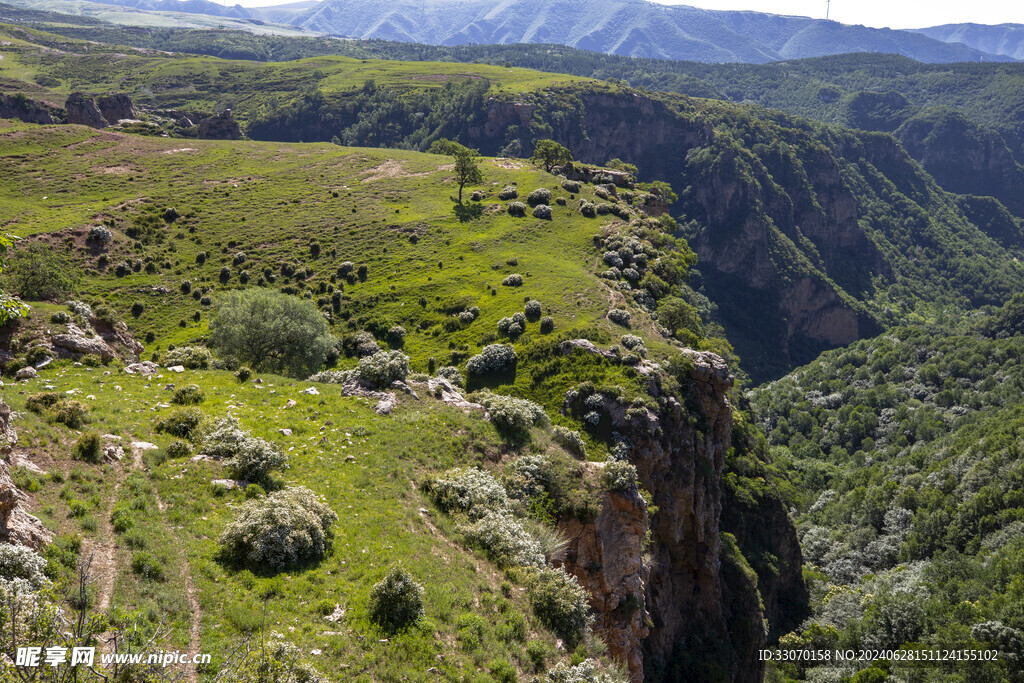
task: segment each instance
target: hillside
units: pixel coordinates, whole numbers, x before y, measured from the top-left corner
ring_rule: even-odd
[[[1019,60],[1024,56],[1024,25],[1015,24],[988,25],[969,23],[963,24],[949,24],[919,29],[915,32],[949,43],[959,43],[975,49],[994,54],[1004,55]]]
[[[934,672],[945,681],[960,675],[988,675],[1000,680],[1019,681],[1018,646],[1012,642],[1021,627],[1019,588],[1021,572],[1022,468],[1017,452],[1022,424],[1018,388],[1022,382],[1019,359],[1024,349],[1017,301],[1010,315],[953,334],[939,329],[893,329],[882,336],[827,353],[781,380],[757,389],[752,396],[778,467],[791,473],[800,497],[798,520],[815,614],[784,641],[791,648],[920,648],[955,642],[997,648],[1007,655],[1002,663],[945,663]],[[851,667],[819,662],[798,668],[805,675],[832,673],[851,674]],[[908,670],[893,662],[889,676]]]

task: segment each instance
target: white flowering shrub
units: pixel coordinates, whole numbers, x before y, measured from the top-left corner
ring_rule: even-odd
[[[552,218],[553,213],[551,207],[546,204],[539,204],[533,209],[532,213],[533,217],[540,219],[549,220]]]
[[[96,243],[105,244],[113,240],[113,233],[107,228],[103,226],[92,226],[87,237],[87,241]]]
[[[509,372],[515,369],[518,358],[512,346],[503,344],[493,344],[485,347],[480,354],[471,357],[467,363],[466,369],[469,375],[481,375],[495,373]]]
[[[566,450],[580,458],[586,458],[586,447],[580,432],[556,425],[552,427],[552,440]]]
[[[608,315],[608,319],[614,323],[628,328],[630,325],[631,315],[627,310],[617,308],[609,311]]]
[[[212,356],[209,350],[204,347],[190,346],[184,346],[173,349],[166,352],[161,359],[164,367],[169,367],[177,365],[181,365],[187,369],[208,369],[212,363]]]
[[[579,192],[581,187],[579,182],[571,180],[564,180],[561,184],[562,188],[569,192],[574,194]]]
[[[472,323],[476,318],[474,314],[469,311],[462,311],[457,314],[457,318],[461,323],[466,324]]]
[[[443,366],[436,371],[436,376],[445,379],[453,385],[459,387],[463,387],[465,383],[464,377],[455,366]]]
[[[385,578],[373,586],[370,593],[368,609],[370,620],[388,634],[396,633],[414,624],[424,615],[423,598],[424,588],[413,580],[411,575],[402,568],[393,568]]]
[[[522,274],[514,273],[507,276],[503,279],[501,284],[504,286],[515,287],[520,287],[523,283],[523,279]]]
[[[395,347],[402,346],[404,343],[407,332],[404,327],[397,325],[388,329],[387,334],[387,340],[389,344]]]
[[[331,533],[331,526],[338,518],[319,496],[302,486],[275,492],[265,497],[251,500],[243,505],[237,518],[226,527],[219,540],[224,555],[238,563],[278,570],[290,566],[319,560],[324,556]]]
[[[266,480],[271,471],[287,469],[288,465],[288,457],[276,445],[254,436],[240,427],[238,420],[232,416],[215,421],[212,429],[202,442],[201,450],[205,454],[222,461],[234,478],[255,482],[260,482]]]
[[[624,490],[636,485],[637,481],[637,472],[635,466],[622,460],[611,460],[605,464],[602,473],[602,483],[605,488],[610,491],[619,491]]]
[[[507,511],[511,505],[504,488],[499,481],[487,472],[473,468],[458,468],[450,471],[444,475],[427,480],[424,487],[431,499],[445,512],[466,514],[472,520],[478,519],[490,511]]]
[[[544,410],[540,405],[528,400],[502,395],[494,394],[488,391],[483,391],[475,396],[476,401],[485,407],[489,411],[492,423],[501,431],[513,437],[522,438],[528,436],[531,427],[546,424],[548,419]]]
[[[24,581],[33,591],[41,588],[48,582],[44,572],[48,562],[29,547],[5,543],[1,543],[0,548],[0,584],[6,585],[15,581]]]
[[[507,206],[507,211],[509,215],[517,217],[522,217],[526,215],[527,205],[522,202],[516,201],[511,201]]]
[[[542,312],[542,306],[540,302],[535,300],[531,300],[526,302],[524,306],[524,312],[526,319],[533,321],[539,320]]]
[[[590,218],[594,218],[597,214],[595,205],[585,200],[581,200],[580,205],[580,213],[584,216]]]
[[[87,304],[83,302],[75,300],[70,300],[66,302],[66,307],[73,313],[86,319],[92,318],[93,313],[91,307]]]
[[[544,567],[536,572],[528,587],[529,601],[535,614],[541,622],[564,640],[568,649],[572,650],[583,640],[593,621],[589,606],[589,591],[580,585],[574,576],[569,575],[561,568]]]
[[[546,334],[552,332],[554,329],[554,321],[553,317],[549,316],[543,316],[540,321],[540,332]]]
[[[506,201],[512,199],[518,198],[518,191],[516,186],[512,185],[509,185],[504,187],[498,195],[499,199]]]
[[[324,370],[309,376],[308,381],[329,384],[342,384],[354,375],[354,371],[336,370]]]
[[[469,542],[480,545],[494,562],[503,567],[511,566],[538,567],[545,565],[545,558],[541,545],[509,511],[487,511],[482,517],[471,524],[463,526],[461,530]]]
[[[409,357],[400,351],[381,352],[360,359],[356,372],[361,380],[374,387],[381,388],[389,387],[395,381],[405,380],[409,373]]]
[[[560,662],[553,668],[547,672],[544,679],[544,683],[622,683],[620,679],[609,674],[597,672],[594,660],[588,659],[572,667],[565,662]]]
[[[603,255],[603,259],[604,263],[610,266],[621,269],[624,264],[623,260],[617,251],[608,250]]]
[[[531,206],[535,206],[543,204],[546,205],[550,203],[551,199],[551,192],[546,188],[539,188],[532,191],[527,197],[527,201]]]

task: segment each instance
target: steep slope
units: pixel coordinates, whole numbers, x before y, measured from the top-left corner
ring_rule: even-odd
[[[384,339],[398,324],[413,370],[464,364],[471,354],[496,341],[513,343],[520,360],[513,375],[484,383],[488,388],[538,401],[556,424],[581,429],[592,464],[578,463],[553,444],[545,429],[523,442],[506,439],[470,405],[468,416],[429,397],[454,393],[410,376],[415,396],[401,396],[389,416],[378,415],[364,398],[345,396],[345,388],[265,375],[242,385],[224,370],[192,371],[173,380],[197,383],[207,396],[199,408],[212,420],[230,409],[254,433],[295,450],[286,479],[326,494],[334,510],[349,515],[334,554],[295,590],[279,586],[269,619],[308,619],[310,607],[342,594],[349,636],[308,631],[289,637],[317,651],[333,637],[331,671],[407,672],[442,653],[446,675],[458,675],[475,656],[488,663],[513,641],[518,610],[498,601],[500,574],[458,548],[457,521],[431,510],[414,485],[449,467],[476,464],[502,475],[521,456],[555,458],[587,486],[571,488],[577,508],[554,508],[554,520],[577,531],[595,520],[587,511],[607,507],[586,537],[608,550],[606,570],[587,561],[574,568],[593,593],[598,633],[635,674],[650,666],[652,681],[675,670],[713,672],[711,680],[754,681],[761,666],[754,655],[764,640],[757,574],[745,572],[743,555],[721,537],[722,487],[733,419],[727,394],[732,380],[721,358],[685,350],[662,334],[631,292],[602,279],[600,240],[628,234],[657,271],[689,251],[622,198],[619,216],[586,217],[578,211],[578,198],[600,201],[590,184],[570,194],[556,178],[509,159],[485,159],[479,212],[453,213],[451,172],[444,158],[412,152],[319,145],[160,139],[68,126],[17,124],[0,132],[4,188],[22,188],[3,197],[0,219],[29,244],[42,242],[84,269],[78,296],[123,319],[159,359],[171,346],[203,343],[219,302],[232,290],[263,286],[315,301],[342,338],[341,355],[360,330]],[[172,575],[187,560],[205,613],[201,630],[202,645],[224,651],[253,627],[252,577],[217,564],[215,538],[243,494],[210,490],[209,479],[223,477],[220,464],[160,455],[150,463],[165,510],[150,505],[138,524],[181,535],[185,556],[160,555]],[[60,361],[42,368],[15,405],[48,384],[65,393],[88,385],[97,402],[88,404],[96,426],[166,447],[171,439],[153,424],[168,414],[166,383],[128,375],[115,363],[104,371]],[[428,626],[361,650],[366,594],[387,564],[405,557],[428,585]],[[648,507],[635,488],[623,496],[633,502],[617,515],[615,496],[600,489],[600,459],[630,438],[629,458],[652,505],[652,537],[644,543]],[[40,303],[35,318],[6,333],[9,370],[44,352],[43,327],[63,330],[62,306]],[[511,217],[494,196],[507,185],[552,192],[552,220]],[[499,321],[523,308],[524,292],[551,317],[554,332],[530,320],[520,337],[502,338]],[[607,350],[627,330],[605,317],[618,304],[632,312],[629,331],[643,338],[650,361]],[[31,446],[60,463],[66,457],[35,435],[50,433],[46,415],[29,414]],[[444,598],[438,573],[456,561],[459,598]],[[65,506],[58,487],[46,485],[41,494],[60,520]],[[716,633],[728,644],[712,653],[696,645],[700,633]],[[531,619],[527,631],[551,647],[543,657],[553,665],[553,639]],[[112,235],[100,245],[88,242],[90,227],[101,223]],[[129,605],[142,600],[128,574],[122,581]],[[180,604],[164,616],[177,625],[188,615]],[[578,411],[583,397],[588,410],[602,415],[595,426]],[[757,506],[734,513],[732,523],[758,515]],[[56,445],[71,439],[62,427],[52,427]],[[118,549],[112,562],[127,574],[126,555]],[[699,573],[697,582],[678,576],[680,566]],[[497,284],[520,272],[521,287]],[[435,628],[449,646],[434,650]],[[99,530],[103,547],[122,548]],[[768,593],[776,579],[768,574],[760,585]],[[472,322],[454,315],[479,308]],[[677,656],[679,638],[695,643]],[[675,371],[651,362],[675,359]],[[676,279],[673,290],[684,296],[686,282]],[[175,579],[166,589],[181,592],[186,587]],[[367,268],[344,270],[351,258]],[[513,662],[526,674],[527,659]],[[343,354],[342,368],[357,361]]]
[[[936,676],[986,675],[1011,681],[1019,680],[1020,629],[1019,588],[1024,573],[1022,467],[1018,452],[1023,423],[1019,394],[1024,339],[1021,335],[1019,296],[998,315],[971,329],[950,319],[944,328],[896,328],[879,337],[824,354],[811,364],[753,392],[753,402],[763,422],[776,462],[791,472],[799,495],[798,520],[814,608],[812,618],[782,640],[795,650],[831,647],[901,648],[936,647],[958,638],[964,647],[1000,649],[998,661],[937,664]],[[780,666],[788,675],[850,675],[851,667],[835,661]],[[910,667],[893,661],[888,675],[900,675]]]

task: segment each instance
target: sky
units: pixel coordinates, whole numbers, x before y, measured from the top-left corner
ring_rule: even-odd
[[[1024,0],[889,0],[832,0],[829,18],[847,24],[861,24],[874,27],[907,28],[920,28],[944,24],[969,22],[987,24],[1012,23],[1024,24]],[[742,10],[825,18],[826,0],[652,0],[661,4],[682,4],[710,9],[729,10]],[[232,5],[236,3],[249,7],[284,4],[295,0],[213,0],[222,4]]]

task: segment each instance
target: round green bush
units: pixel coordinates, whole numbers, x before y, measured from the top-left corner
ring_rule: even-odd
[[[368,610],[370,620],[386,633],[392,634],[408,628],[417,622],[424,614],[422,586],[416,583],[408,572],[399,567],[392,569],[384,579],[373,586],[370,595]]]
[[[544,567],[535,573],[528,587],[528,596],[532,609],[540,621],[564,640],[568,649],[572,650],[583,640],[593,620],[590,614],[589,593],[575,578],[559,568]]]
[[[177,389],[174,393],[171,402],[178,405],[195,405],[204,401],[205,397],[204,393],[198,385],[194,384],[190,384]]]

